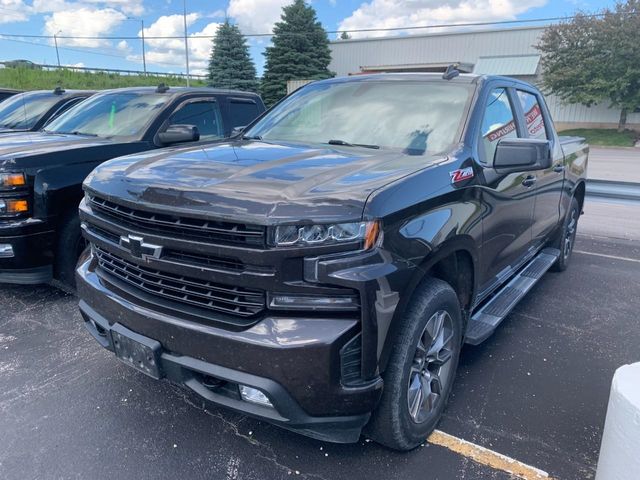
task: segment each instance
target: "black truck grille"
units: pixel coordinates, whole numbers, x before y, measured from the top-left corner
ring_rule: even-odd
[[[155,234],[215,243],[245,246],[259,248],[265,246],[266,228],[261,226],[246,225],[229,222],[217,221],[183,217],[174,215],[154,213],[148,211],[135,209],[118,204],[97,196],[90,196],[90,206],[94,211],[107,217],[121,225],[137,229],[142,229],[147,232]]]
[[[265,309],[265,291],[223,285],[208,281],[161,271],[132,263],[99,247],[94,247],[98,260],[98,265],[101,270],[123,282],[154,296],[176,303],[242,317],[248,317],[259,313]]]

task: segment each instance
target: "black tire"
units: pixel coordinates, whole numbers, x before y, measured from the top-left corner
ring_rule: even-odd
[[[566,214],[561,231],[559,233],[557,238],[554,243],[554,248],[560,249],[560,255],[558,259],[551,268],[552,271],[561,272],[567,269],[572,255],[577,230],[577,226],[580,214],[580,207],[576,198],[574,197]]]
[[[60,226],[56,251],[55,264],[55,278],[65,286],[75,290],[75,271],[79,256],[86,247],[86,242],[81,234],[80,221],[77,211],[73,210],[65,214]]]
[[[461,310],[456,293],[447,283],[438,279],[428,278],[421,282],[405,313],[395,339],[387,368],[383,375],[384,388],[381,400],[364,432],[377,442],[390,448],[404,451],[413,449],[423,443],[439,422],[448,400],[453,385],[462,344],[462,321]],[[450,320],[442,320],[450,324],[449,360],[441,366],[436,374],[428,370],[437,367],[437,361],[430,368],[428,359],[420,366],[418,342],[430,338],[428,326],[436,315],[441,315],[445,311]],[[411,396],[417,401],[411,404],[424,406],[425,402],[420,400],[419,393],[425,398],[434,398],[433,402],[426,402],[427,412],[420,411],[417,416],[410,411]],[[439,384],[440,392],[436,399],[432,394],[424,397],[424,388],[411,389],[416,382],[420,385],[428,384],[428,392],[433,392]],[[440,373],[447,364],[447,379],[440,381]],[[436,342],[425,348],[425,358],[428,358],[427,352]],[[417,369],[426,367],[427,372],[417,373]],[[431,383],[436,376],[439,380],[435,385]]]

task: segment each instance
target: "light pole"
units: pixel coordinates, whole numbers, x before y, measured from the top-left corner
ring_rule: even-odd
[[[56,49],[57,63],[58,67],[61,67],[60,59],[59,54],[57,39],[57,35],[62,32],[59,30],[53,35],[54,39],[55,49]]]
[[[144,21],[142,18],[132,17],[127,17],[127,19],[137,21],[138,19],[141,23],[141,29],[142,51],[143,69],[145,77],[147,74],[146,63],[145,42]]]
[[[188,46],[187,29],[186,6],[186,0],[183,0],[183,10],[184,32],[185,52],[186,64],[187,86],[188,87],[190,86],[189,69],[189,57]]]

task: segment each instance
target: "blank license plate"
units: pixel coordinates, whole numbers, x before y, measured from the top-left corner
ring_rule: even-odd
[[[156,379],[161,379],[161,374],[159,363],[161,344],[157,341],[143,336],[131,331],[116,323],[111,330],[111,335],[116,357],[126,364]]]

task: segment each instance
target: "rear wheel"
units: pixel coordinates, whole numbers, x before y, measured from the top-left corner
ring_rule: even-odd
[[[80,221],[77,211],[70,211],[64,217],[59,231],[58,244],[56,252],[55,267],[55,273],[56,279],[63,283],[66,287],[75,288],[75,271],[78,259],[87,246],[86,240],[81,236]]]
[[[396,450],[409,450],[423,443],[436,426],[442,415],[454,382],[462,341],[462,325],[461,310],[456,293],[448,284],[440,280],[429,278],[422,282],[408,307],[395,341],[387,369],[383,375],[384,389],[381,401],[366,431],[375,441]]]
[[[578,221],[580,214],[580,207],[576,198],[572,198],[569,210],[567,211],[563,226],[555,243],[555,248],[560,249],[560,255],[558,259],[550,269],[557,272],[559,272],[566,270],[569,264],[574,247],[577,230]]]

